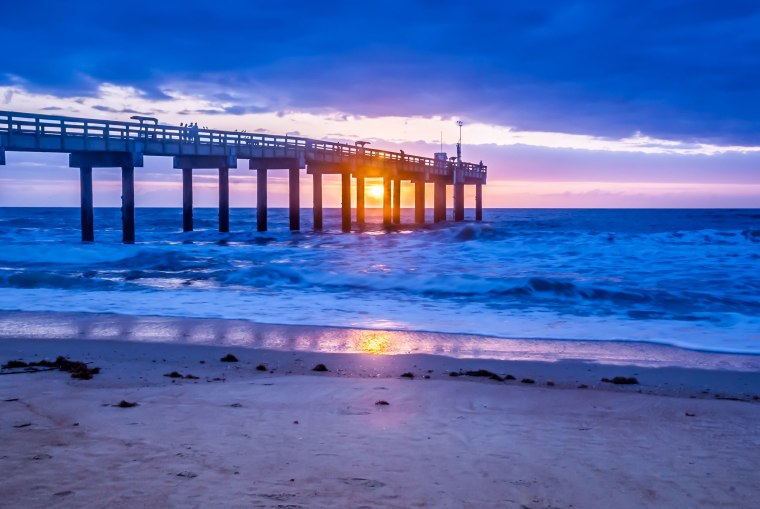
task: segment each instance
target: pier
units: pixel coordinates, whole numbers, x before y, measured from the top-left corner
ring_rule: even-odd
[[[53,152],[69,154],[69,167],[79,169],[80,176],[82,241],[94,242],[92,173],[94,168],[122,168],[122,211],[123,243],[135,242],[134,198],[135,168],[142,168],[144,156],[173,157],[173,169],[181,170],[183,191],[183,231],[193,230],[193,169],[217,169],[219,177],[219,232],[229,232],[229,169],[237,169],[239,159],[248,160],[248,169],[256,171],[257,193],[257,231],[267,231],[267,179],[269,171],[288,170],[289,226],[292,231],[300,230],[300,182],[302,170],[313,179],[313,228],[318,231],[323,229],[322,175],[329,174],[341,175],[341,227],[344,232],[352,231],[351,178],[356,179],[356,199],[355,222],[360,226],[365,220],[365,179],[378,177],[383,183],[383,224],[400,224],[400,201],[402,184],[408,182],[414,186],[415,208],[415,224],[425,224],[425,183],[434,183],[434,222],[447,221],[447,186],[453,186],[453,221],[464,221],[464,190],[467,185],[475,186],[475,220],[482,221],[482,186],[486,184],[487,169],[486,165],[463,162],[460,157],[448,158],[444,152],[428,157],[368,148],[364,142],[350,144],[324,141],[299,137],[193,128],[160,124],[154,119],[139,116],[135,122],[126,122],[0,111],[0,165],[6,165],[7,152]]]

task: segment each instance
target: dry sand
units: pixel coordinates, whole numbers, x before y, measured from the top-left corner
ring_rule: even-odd
[[[387,356],[276,351],[225,347],[76,340],[5,340],[0,341],[0,359],[38,360],[63,354],[103,369],[92,381],[73,380],[65,373],[54,371],[0,376],[0,507],[308,507],[581,508],[701,507],[754,508],[760,498],[760,403],[752,398],[760,392],[760,372],[608,366],[578,361],[553,363],[490,361],[423,355]],[[482,368],[519,377],[517,381],[500,382],[463,376],[450,378],[448,372]],[[600,376],[635,375],[642,385],[618,386],[599,382]],[[162,375],[175,370],[199,379],[172,379]],[[218,359],[231,351],[241,362],[224,364]],[[318,374],[310,370],[319,361],[332,371]],[[139,403],[133,408],[114,407],[122,400]],[[406,370],[416,374],[414,380],[399,377]],[[520,384],[523,377],[532,377],[536,384]],[[269,371],[255,370],[263,362]]]

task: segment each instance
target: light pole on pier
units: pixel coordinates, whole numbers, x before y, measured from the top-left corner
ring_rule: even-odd
[[[462,221],[464,218],[464,179],[462,173],[461,165],[462,160],[461,156],[462,136],[462,127],[464,122],[458,119],[457,124],[459,127],[459,140],[456,146],[457,148],[456,164],[453,172],[454,208],[454,221]]]

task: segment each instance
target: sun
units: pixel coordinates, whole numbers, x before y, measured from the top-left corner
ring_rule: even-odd
[[[370,185],[366,187],[366,193],[368,197],[375,199],[382,199],[384,191],[383,186],[379,184],[373,184],[375,185]]]

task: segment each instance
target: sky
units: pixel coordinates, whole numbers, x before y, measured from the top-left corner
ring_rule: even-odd
[[[370,140],[373,147],[431,156],[441,147],[451,155],[459,135],[456,120],[462,120],[463,159],[488,164],[489,178],[484,194],[485,207],[760,207],[760,2],[736,0],[496,1],[272,2],[218,0],[214,2],[66,2],[42,0],[33,2],[6,2],[0,24],[6,51],[0,52],[0,110],[32,112],[124,120],[137,113],[157,116],[162,123],[196,122],[213,128],[299,135],[341,141]],[[64,155],[7,153],[7,166],[0,167],[0,206],[78,204],[78,177]],[[137,177],[137,206],[181,206],[181,177],[168,159],[147,158]],[[95,206],[118,206],[120,193],[117,170],[95,170]],[[231,206],[255,206],[255,181],[243,162],[232,174]],[[196,205],[215,206],[216,182],[213,172],[196,172]],[[285,175],[276,175],[270,187],[270,206],[286,205]],[[326,180],[325,205],[339,206],[339,182]],[[302,205],[311,205],[310,178],[302,178]],[[412,206],[412,189],[404,189],[402,206]]]

